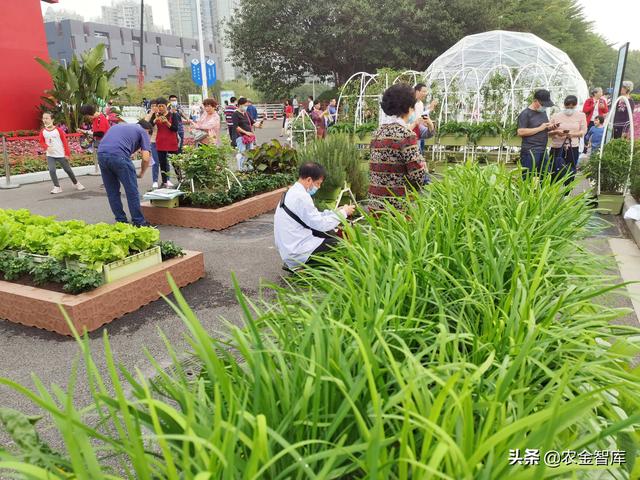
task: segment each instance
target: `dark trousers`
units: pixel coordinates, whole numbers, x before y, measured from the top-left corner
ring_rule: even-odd
[[[551,167],[548,154],[546,148],[545,149],[535,150],[528,150],[522,149],[520,156],[520,165],[524,168],[523,175],[525,178],[533,172],[536,175],[541,175],[545,173],[549,173],[551,171]]]
[[[133,225],[143,225],[147,224],[141,210],[136,170],[130,158],[123,155],[97,154],[103,182],[111,209],[115,217],[116,221],[126,223],[128,220],[123,208],[120,192],[120,185],[124,187],[126,197]]]
[[[316,257],[332,250],[340,241],[338,237],[331,236],[324,239],[322,243],[312,252],[308,261],[307,262],[308,265],[313,265],[316,261],[315,257]]]
[[[60,186],[56,171],[57,167],[58,162],[62,168],[71,180],[74,185],[77,183],[77,180],[67,158],[63,157],[53,157],[47,156],[48,167],[51,179],[55,187],[59,187]]]
[[[178,152],[161,151],[157,151],[158,158],[160,166],[160,171],[162,179],[162,183],[165,184],[170,178],[170,172],[171,166],[169,156]]]
[[[179,145],[177,154],[178,153],[182,153],[182,148],[184,144],[184,139],[185,135],[184,131],[179,131],[178,134]]]
[[[567,185],[572,182],[575,178],[579,156],[579,147],[569,147],[567,148],[562,147],[558,148],[551,148],[550,153],[554,179],[559,180],[564,178],[565,184]]]

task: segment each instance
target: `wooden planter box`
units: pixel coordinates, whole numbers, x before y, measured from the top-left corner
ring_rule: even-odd
[[[481,136],[483,137],[480,137],[475,145],[477,146],[484,147],[497,147],[501,146],[502,142],[502,141],[501,137]]]
[[[456,135],[444,135],[440,137],[438,144],[445,146],[466,146],[468,142],[467,135],[454,136]]]
[[[142,210],[146,220],[151,224],[162,225],[169,225],[192,228],[200,228],[210,230],[223,230],[241,222],[273,210],[276,208],[286,188],[276,190],[252,197],[221,208],[212,209],[188,207],[168,208],[154,207],[148,202],[142,203]]]
[[[65,335],[72,335],[60,308],[64,309],[76,329],[81,333],[86,330],[90,332],[143,306],[171,293],[165,274],[170,273],[178,286],[182,287],[194,282],[204,276],[204,257],[202,253],[187,251],[184,257],[171,259],[161,264],[100,287],[92,291],[77,295],[66,294],[8,282],[0,280],[0,318],[16,323],[39,328]]]
[[[522,142],[522,138],[517,136],[515,137],[510,137],[504,140],[504,145],[510,147],[521,147]]]

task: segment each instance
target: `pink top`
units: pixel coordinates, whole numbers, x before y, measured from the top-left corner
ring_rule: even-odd
[[[219,144],[220,138],[219,139],[220,127],[220,117],[218,113],[214,111],[212,114],[207,114],[206,112],[202,115],[198,121],[193,124],[193,127],[200,130],[205,130],[208,134],[216,139],[216,144]]]
[[[559,123],[560,125],[557,130],[563,131],[564,130],[568,130],[572,132],[583,132],[582,136],[586,135],[587,129],[586,115],[582,111],[576,110],[573,115],[566,115],[563,111],[552,116],[551,121],[553,123]],[[558,136],[553,136],[551,145],[553,149],[562,147],[566,139],[566,135],[562,135]],[[571,146],[576,147],[580,145],[580,137],[571,137]]]

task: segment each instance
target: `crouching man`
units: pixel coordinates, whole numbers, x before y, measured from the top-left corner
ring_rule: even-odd
[[[337,211],[326,210],[321,212],[316,208],[311,197],[319,190],[326,175],[325,169],[317,163],[306,163],[299,168],[299,179],[283,196],[276,210],[274,221],[274,232],[276,246],[287,268],[294,268],[308,262],[311,257],[327,251],[337,244],[338,240],[334,233],[342,218],[352,215],[355,210],[355,205],[347,205],[342,207]]]

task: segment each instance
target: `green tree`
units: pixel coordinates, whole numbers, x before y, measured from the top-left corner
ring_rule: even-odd
[[[591,23],[586,20],[576,0],[393,0],[343,0],[339,2],[317,2],[310,0],[241,0],[233,26],[228,28],[228,39],[235,63],[253,76],[256,87],[274,97],[282,97],[304,81],[308,75],[331,76],[337,85],[342,84],[350,75],[359,71],[373,72],[382,67],[400,68],[407,65],[417,69],[424,69],[439,55],[466,35],[497,29],[531,32],[557,47],[567,52],[589,85],[608,86],[615,60],[615,52],[602,37],[593,31]],[[628,71],[633,75],[640,75],[640,53],[630,56]]]
[[[120,99],[123,103],[140,104],[143,98],[152,99],[162,96],[167,97],[174,94],[178,97],[180,102],[187,102],[189,94],[201,94],[201,88],[192,81],[190,68],[185,68],[174,73],[162,79],[157,80],[145,83],[141,91],[137,84],[130,84],[121,92]],[[254,89],[243,80],[238,79],[233,81],[222,82],[218,81],[214,85],[209,87],[208,92],[209,96],[219,100],[221,90],[233,90],[237,96],[244,96],[256,101],[262,100],[262,93]]]
[[[99,44],[98,46],[82,54],[79,59],[75,54],[67,65],[63,65],[59,62],[54,60],[48,62],[40,58],[35,58],[52,76],[53,88],[46,91],[42,98],[45,103],[44,108],[52,110],[58,119],[62,119],[71,131],[75,131],[79,124],[79,111],[81,106],[88,103],[99,104],[105,104],[110,99],[119,94],[120,89],[115,89],[110,86],[110,82],[117,71],[117,67],[110,70],[105,70],[104,55],[105,45]]]

